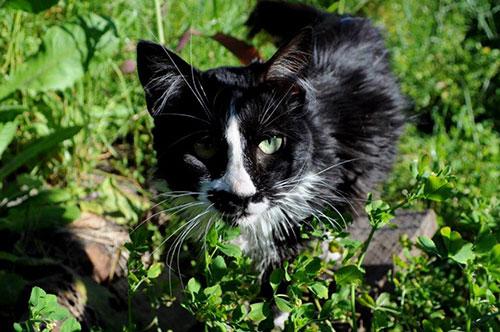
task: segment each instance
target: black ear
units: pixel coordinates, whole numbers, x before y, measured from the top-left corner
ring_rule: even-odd
[[[140,81],[143,87],[144,87],[148,109],[152,115],[157,115],[170,105],[174,101],[179,99],[187,87],[187,78],[198,73],[196,70],[174,53],[163,46],[152,42],[140,40],[137,46],[137,68]]]
[[[264,73],[264,80],[271,81],[289,81],[294,82],[298,80],[307,68],[311,59],[312,49],[312,28],[303,28],[298,34],[282,47],[280,47],[270,60],[266,63],[267,67]]]

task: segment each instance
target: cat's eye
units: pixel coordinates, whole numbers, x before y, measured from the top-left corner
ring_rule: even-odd
[[[281,137],[276,136],[272,136],[260,142],[258,146],[261,151],[266,154],[272,154],[278,151],[281,147],[283,143],[283,138]]]
[[[217,149],[213,142],[209,137],[206,137],[194,143],[193,147],[195,155],[202,159],[208,159],[212,157],[216,154]]]

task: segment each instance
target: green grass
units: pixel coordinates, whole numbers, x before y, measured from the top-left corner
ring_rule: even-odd
[[[315,262],[315,247],[275,274],[275,283],[294,280],[286,292],[276,291],[275,300],[281,309],[292,310],[289,329],[330,329],[332,321],[353,324],[353,302],[371,312],[373,329],[430,331],[451,329],[493,331],[499,328],[498,312],[500,249],[498,242],[500,213],[498,193],[500,170],[498,119],[500,54],[497,26],[500,9],[493,1],[482,0],[404,1],[400,0],[338,1],[306,1],[336,11],[356,11],[383,27],[393,59],[393,66],[405,92],[416,105],[400,145],[400,154],[389,181],[382,187],[382,197],[388,204],[371,203],[375,230],[406,196],[405,206],[417,209],[431,207],[437,212],[441,232],[432,240],[406,244],[409,249],[417,245],[425,249],[420,255],[397,262],[399,269],[389,279],[394,287],[390,294],[374,294],[363,281],[363,271],[358,268],[359,261],[349,256],[361,253],[365,246],[353,242],[344,234],[331,246],[342,249],[345,259],[341,267]],[[26,255],[23,235],[28,230],[48,228],[68,223],[83,211],[104,215],[123,225],[135,227],[156,201],[148,191],[155,162],[150,133],[152,122],[145,107],[143,92],[135,73],[125,73],[120,69],[124,62],[135,59],[135,43],[140,39],[158,40],[162,29],[167,47],[175,49],[181,35],[190,27],[208,36],[220,31],[243,39],[246,33],[244,22],[255,1],[192,0],[180,1],[157,1],[161,6],[158,12],[153,1],[81,1],[67,0],[36,14],[0,7],[0,96],[12,80],[39,52],[44,39],[57,26],[78,34],[74,46],[57,47],[52,50],[77,61],[82,70],[51,80],[54,69],[45,66],[46,73],[35,80],[29,74],[26,82],[0,98],[0,137],[6,141],[5,151],[0,146],[0,210],[0,236],[11,239],[0,246],[0,263]],[[231,236],[221,226],[211,231],[203,262],[194,266],[198,278],[190,282],[184,306],[206,322],[211,329],[223,331],[228,323],[236,329],[250,330],[270,323],[269,304],[256,297],[256,275],[251,272],[251,264],[236,248],[232,251],[220,240]],[[154,306],[168,298],[167,286],[155,272],[164,262],[162,241],[170,231],[150,224],[134,234],[131,250],[129,285],[133,294],[160,289],[151,301]],[[201,70],[224,65],[238,65],[237,59],[212,39],[195,35],[180,55]],[[0,310],[7,313],[29,282],[7,268],[0,271]],[[260,36],[253,42],[267,58],[275,51],[266,36]],[[320,276],[333,271],[341,282],[337,290],[325,290],[330,284]],[[153,267],[144,266],[140,259],[142,254],[156,248]],[[82,126],[80,131],[64,140],[65,127]],[[447,189],[438,196],[428,192],[434,182]],[[82,30],[83,22],[93,25],[94,30]],[[183,222],[180,218],[171,218],[172,226]],[[63,88],[57,88],[63,79],[70,79]],[[132,317],[125,329],[134,330]],[[44,147],[36,142],[51,141]]]

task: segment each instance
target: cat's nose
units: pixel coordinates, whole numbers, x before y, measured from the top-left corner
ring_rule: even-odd
[[[248,205],[250,197],[239,196],[235,194],[228,191],[220,190],[214,190],[208,192],[208,199],[213,203],[215,208],[221,212],[231,215],[244,211]]]

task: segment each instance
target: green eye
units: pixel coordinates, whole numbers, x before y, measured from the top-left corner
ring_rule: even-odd
[[[282,145],[283,141],[283,137],[280,137],[274,136],[260,142],[258,146],[261,151],[266,154],[272,154],[278,151]]]
[[[212,141],[208,138],[203,138],[203,139],[195,143],[194,142],[193,148],[195,153],[199,158],[204,159],[208,159],[214,156],[217,150]]]

